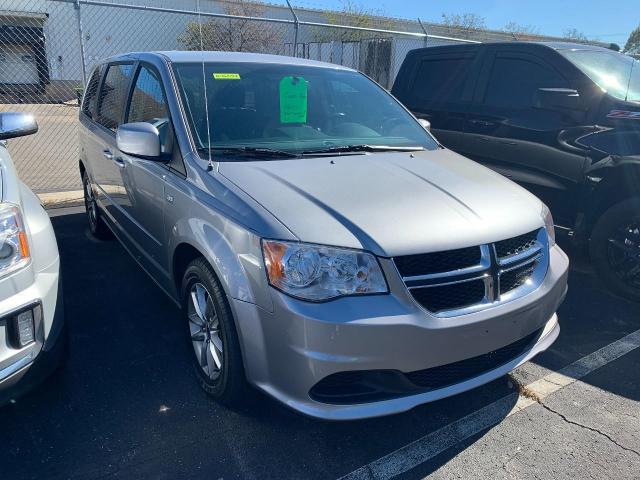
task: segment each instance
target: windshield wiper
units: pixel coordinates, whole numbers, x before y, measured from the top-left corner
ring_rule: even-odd
[[[364,144],[360,145],[334,146],[322,149],[303,151],[302,155],[328,154],[335,153],[362,152],[376,152],[399,151],[401,152],[406,151],[417,151],[424,150],[424,147],[418,145],[414,146],[401,146],[379,145],[371,145]]]
[[[209,150],[226,155],[240,154],[241,155],[265,157],[276,157],[297,158],[300,156],[295,153],[275,149],[258,147],[226,147],[221,146],[217,147],[203,148],[199,150],[207,152]]]

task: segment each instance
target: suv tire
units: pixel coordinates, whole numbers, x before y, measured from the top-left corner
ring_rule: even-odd
[[[111,239],[113,236],[109,228],[104,222],[102,215],[96,201],[92,186],[86,171],[83,171],[82,175],[84,198],[86,213],[90,231],[94,237],[102,240]]]
[[[604,285],[612,291],[628,299],[640,301],[640,199],[634,198],[619,203],[611,207],[597,220],[592,233],[590,243],[590,255],[597,274]]]
[[[185,314],[185,332],[198,382],[205,392],[221,403],[229,405],[238,405],[245,395],[247,386],[239,341],[233,316],[225,294],[213,270],[204,258],[200,257],[192,261],[187,267],[182,280],[182,288],[183,310]]]

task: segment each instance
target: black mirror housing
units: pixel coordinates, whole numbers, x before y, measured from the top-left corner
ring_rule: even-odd
[[[564,88],[539,88],[536,94],[535,103],[536,108],[551,110],[584,110],[584,104],[578,91],[574,89]]]

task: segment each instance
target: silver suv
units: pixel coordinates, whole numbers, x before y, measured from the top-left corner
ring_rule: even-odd
[[[84,183],[89,226],[97,237],[114,233],[133,257],[184,312],[184,329],[200,384],[212,397],[226,403],[239,401],[250,383],[297,411],[316,417],[339,420],[378,416],[406,410],[419,404],[462,392],[500,377],[550,346],[559,333],[556,311],[566,292],[568,259],[555,243],[552,216],[538,199],[500,175],[443,148],[401,104],[366,76],[345,67],[292,58],[265,55],[209,52],[160,52],[121,55],[104,61],[91,73],[80,113],[80,170]]]

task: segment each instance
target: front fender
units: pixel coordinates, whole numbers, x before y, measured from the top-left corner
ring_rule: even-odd
[[[201,217],[182,218],[173,225],[169,239],[169,252],[175,252],[181,244],[187,244],[199,251],[212,267],[229,298],[255,304],[268,311],[274,310],[267,286],[259,237],[242,227],[212,212],[201,212]],[[181,279],[176,279],[178,284]]]

